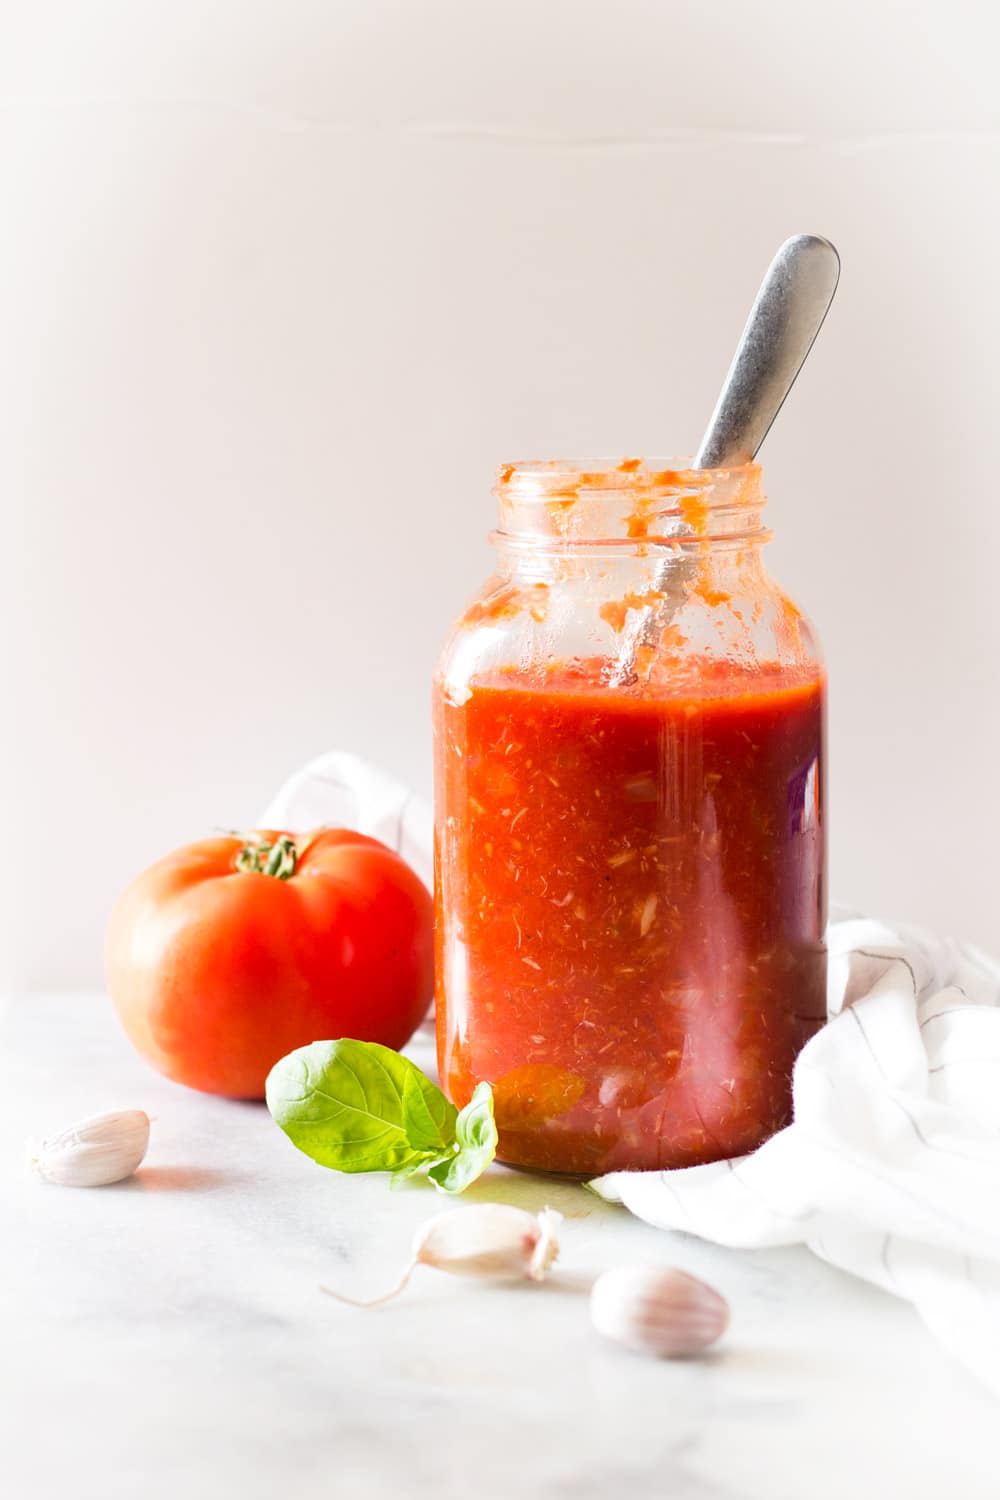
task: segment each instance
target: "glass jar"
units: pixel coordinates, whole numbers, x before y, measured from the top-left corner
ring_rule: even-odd
[[[499,470],[498,568],[450,634],[434,678],[438,1053],[442,1085],[460,1108],[482,1079],[493,1085],[502,1160],[530,1168],[577,1174],[689,1165],[748,1152],[789,1121],[794,1057],[825,1018],[824,670],[812,628],[764,570],[761,470],[693,471],[658,461],[518,463]]]

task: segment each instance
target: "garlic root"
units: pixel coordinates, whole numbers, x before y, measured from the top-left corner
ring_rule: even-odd
[[[372,1299],[357,1299],[338,1292],[325,1284],[320,1286],[320,1291],[345,1305],[362,1308],[368,1308],[381,1305],[391,1300],[404,1290],[419,1262],[415,1257],[408,1264],[397,1283],[386,1292]]]

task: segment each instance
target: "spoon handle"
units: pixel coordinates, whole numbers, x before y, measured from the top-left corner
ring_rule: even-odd
[[[797,235],[783,242],[764,277],[694,462],[694,468],[728,468],[748,462],[756,455],[796,378],[830,307],[840,275],[840,258],[830,241],[815,235]]]

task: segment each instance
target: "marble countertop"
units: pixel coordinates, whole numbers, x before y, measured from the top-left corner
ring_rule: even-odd
[[[937,1347],[907,1306],[826,1266],[800,1248],[738,1253],[648,1228],[579,1188],[494,1167],[466,1197],[559,1209],[565,1214],[559,1270],[543,1285],[483,1285],[420,1268],[404,1298],[367,1312],[336,1304],[316,1291],[324,1279],[359,1297],[383,1290],[405,1262],[414,1227],[445,1205],[432,1189],[414,1185],[390,1192],[383,1177],[350,1178],[322,1170],[297,1153],[260,1107],[199,1096],[161,1079],[132,1054],[101,996],[10,999],[0,1015],[0,1487],[13,1500],[214,1500],[218,1497],[371,1500],[622,1497],[626,1500],[840,1500],[844,1494],[993,1500],[996,1403]],[[655,1363],[603,1343],[589,1323],[586,1292],[596,1272],[625,1260],[671,1262],[706,1278],[731,1300],[733,1326],[715,1353],[698,1361]],[[113,1106],[145,1108],[155,1119],[147,1162],[131,1182],[97,1191],[46,1187],[24,1173],[24,1141]],[[426,1038],[413,1055],[429,1066]]]

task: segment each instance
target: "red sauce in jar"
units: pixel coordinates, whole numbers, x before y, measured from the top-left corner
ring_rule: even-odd
[[[441,1079],[461,1107],[482,1078],[493,1083],[502,1160],[534,1168],[576,1173],[684,1166],[748,1151],[788,1122],[791,1074],[797,1052],[825,1018],[825,918],[822,749],[825,681],[816,667],[742,670],[726,662],[689,661],[682,692],[641,685],[618,691],[602,680],[600,662],[558,663],[523,674],[513,668],[474,678],[461,704],[439,695],[436,712],[438,798],[449,814],[438,833],[438,1036]]]

